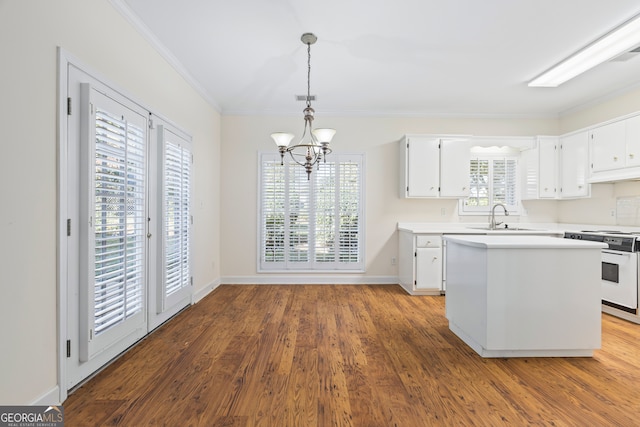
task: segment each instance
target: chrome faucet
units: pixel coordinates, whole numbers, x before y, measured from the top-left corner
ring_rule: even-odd
[[[491,214],[489,224],[489,229],[491,230],[495,230],[498,224],[499,225],[503,223],[501,222],[496,223],[495,218],[495,211],[496,207],[500,206],[504,209],[505,216],[508,216],[509,214],[505,205],[501,203],[497,203],[492,207]]]

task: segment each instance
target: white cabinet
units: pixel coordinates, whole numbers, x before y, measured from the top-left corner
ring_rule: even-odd
[[[539,136],[536,140],[536,145],[534,148],[521,152],[520,163],[522,189],[521,194],[521,200],[542,199],[552,199],[557,197],[558,179],[558,137],[552,136]]]
[[[591,166],[593,172],[617,169],[625,166],[626,150],[626,121],[617,121],[593,129],[589,132],[591,147],[591,157],[592,161]]]
[[[443,197],[457,198],[467,197],[469,192],[469,169],[470,147],[469,143],[460,138],[423,135],[407,135],[400,141],[400,197],[407,198]]]
[[[539,163],[539,196],[541,199],[554,198],[558,197],[558,154],[559,152],[558,147],[559,141],[558,137],[545,137],[538,137]]]
[[[626,120],[626,166],[633,167],[640,166],[640,116],[635,116]]]
[[[401,179],[401,189],[405,197],[437,197],[439,194],[440,172],[440,139],[434,138],[415,136],[407,136],[401,142],[401,165],[404,164],[404,179]]]
[[[590,186],[587,182],[589,171],[589,154],[588,131],[582,131],[576,133],[565,135],[560,138],[560,198],[577,198],[590,196]]]
[[[590,130],[589,135],[590,140],[591,170],[590,182],[613,182],[640,178],[640,116],[636,115],[598,126]]]
[[[440,147],[440,197],[466,197],[469,195],[470,181],[470,144],[466,141],[446,139],[442,139]]]
[[[416,260],[415,265],[416,269],[415,276],[415,282],[414,284],[416,289],[436,289],[440,290],[442,285],[442,240],[441,236],[429,235],[416,235],[416,252],[415,256]]]
[[[409,293],[413,295],[440,295],[443,284],[442,236],[434,234],[415,234],[411,232],[403,231],[399,231],[399,280],[402,287]]]

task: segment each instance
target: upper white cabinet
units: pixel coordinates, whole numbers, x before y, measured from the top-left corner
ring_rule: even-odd
[[[625,120],[626,124],[626,165],[631,167],[636,166],[640,166],[640,114],[639,116],[635,116]]]
[[[440,152],[440,197],[466,197],[469,195],[470,181],[470,144],[466,141],[447,139],[441,139]]]
[[[558,137],[554,136],[540,136],[536,138],[536,147],[521,152],[520,165],[522,189],[521,187],[521,200],[540,199],[553,199],[558,197]]]
[[[592,128],[589,132],[591,160],[591,173],[590,182],[606,182],[640,178],[640,116],[636,115],[621,119]]]
[[[539,187],[538,189],[540,198],[554,198],[558,197],[558,165],[559,149],[558,151],[559,137],[554,137],[545,136],[543,137],[538,137],[539,163]]]
[[[407,135],[400,142],[400,196],[408,198],[443,197],[454,198],[468,197],[469,192],[469,172],[470,144],[461,138],[423,135]]]
[[[592,161],[591,168],[593,172],[617,169],[625,166],[626,156],[626,125],[625,121],[618,121],[594,128],[589,132],[591,147],[591,155]]]
[[[590,197],[590,186],[587,181],[589,174],[589,133],[585,131],[575,133],[566,135],[560,137],[560,198],[569,198]]]

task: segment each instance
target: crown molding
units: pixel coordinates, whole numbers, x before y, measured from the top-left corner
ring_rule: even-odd
[[[220,106],[205,89],[188,71],[176,57],[172,54],[170,50],[166,48],[132,9],[126,4],[125,0],[108,0],[111,4],[147,41],[185,80],[198,94],[218,112],[222,112]]]

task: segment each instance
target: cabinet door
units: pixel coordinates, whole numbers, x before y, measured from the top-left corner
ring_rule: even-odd
[[[557,148],[558,142],[558,137],[540,137],[538,140],[539,156],[539,198],[557,198],[557,185],[558,177],[557,164],[558,152]]]
[[[594,172],[617,169],[625,166],[625,153],[626,125],[625,121],[619,121],[592,129],[590,133],[591,145],[591,149],[592,169]]]
[[[526,150],[521,152],[520,157],[521,185],[521,200],[525,200],[538,199],[539,197],[538,193],[539,173],[538,148]]]
[[[437,197],[439,190],[439,144],[440,140],[436,138],[420,137],[411,137],[407,139],[408,148],[407,153],[407,197]]]
[[[635,116],[626,120],[626,166],[640,166],[640,116]]]
[[[586,131],[564,136],[560,140],[561,149],[560,158],[561,179],[560,186],[560,198],[569,198],[588,197],[590,188],[587,183],[588,171],[588,133]]]
[[[442,139],[440,146],[440,197],[468,197],[470,185],[470,144],[466,141]]]
[[[442,248],[418,248],[416,251],[416,289],[441,289],[442,285]]]

